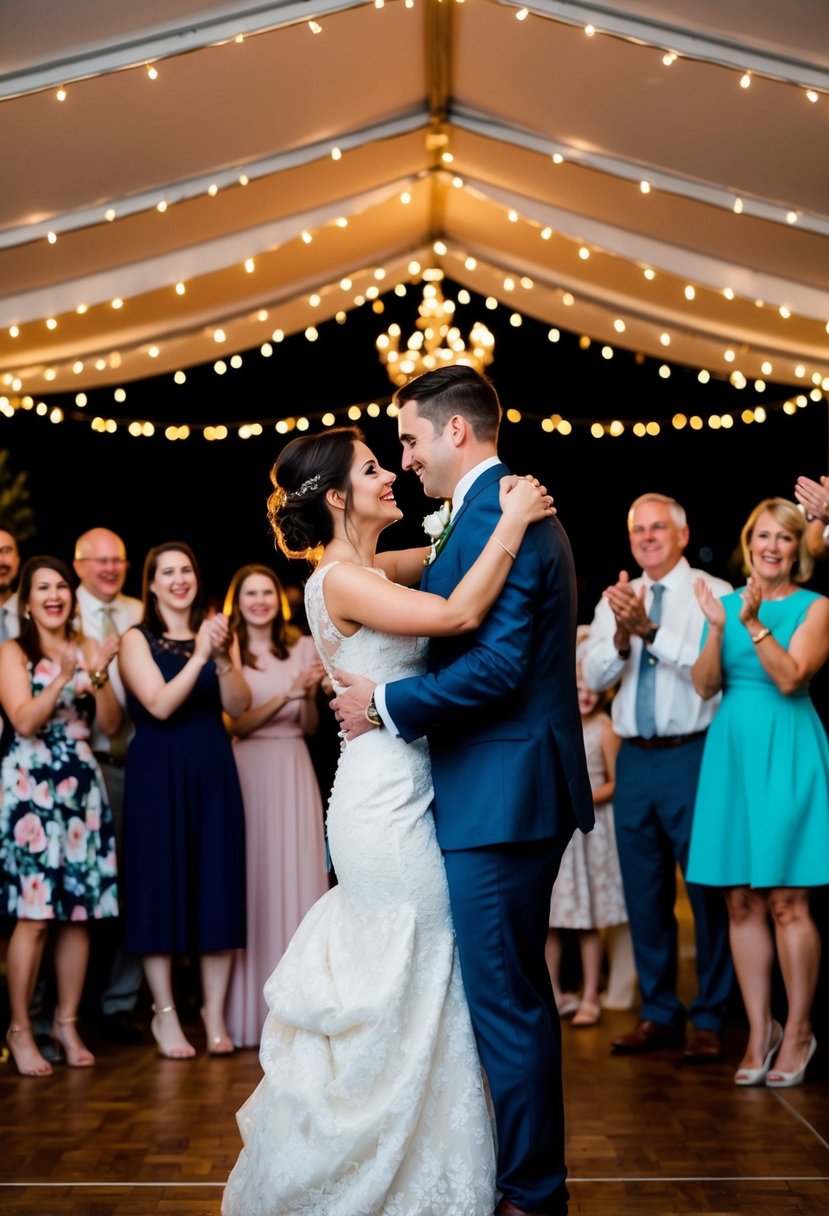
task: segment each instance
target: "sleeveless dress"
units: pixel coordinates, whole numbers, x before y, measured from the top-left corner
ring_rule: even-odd
[[[218,678],[213,661],[206,663],[186,700],[165,720],[156,719],[129,690],[126,707],[136,730],[129,744],[125,774],[123,867],[126,916],[125,950],[138,954],[198,953],[239,948],[245,944],[245,833],[241,793],[230,741],[223,722]],[[193,654],[194,641],[174,641],[154,634],[138,625],[166,682],[170,682]]]
[[[626,923],[627,917],[620,866],[617,850],[612,804],[605,803],[595,808],[595,826],[589,834],[575,832],[564,853],[552,893],[549,927],[582,930],[606,928]],[[604,727],[610,720],[607,714],[601,712],[584,725],[584,743],[591,788],[594,792],[608,780],[601,744]]]
[[[384,729],[375,729],[344,745],[328,808],[329,842],[339,881],[307,914],[266,986],[269,1013],[259,1050],[264,1079],[236,1116],[244,1147],[225,1188],[222,1213],[230,1216],[491,1216],[496,1202],[493,1123],[462,986],[443,863],[430,810],[432,794],[428,748],[425,740],[408,745]],[[330,675],[335,666],[385,682],[422,671],[426,640],[386,636],[363,627],[352,637],[341,636],[327,616],[322,592],[328,565],[314,571],[305,588],[308,617],[316,645]]]
[[[756,888],[820,886],[829,882],[829,742],[806,685],[790,695],[782,695],[763,667],[756,648],[738,617],[742,602],[739,590],[721,598],[727,616],[722,642],[723,698],[706,737],[694,814],[686,880],[712,886],[748,885]],[[818,594],[801,588],[782,600],[762,602],[758,619],[785,649]]]
[[[300,721],[300,702],[292,701],[248,736],[233,738],[233,751],[240,780],[245,816],[247,912],[247,945],[235,955],[226,1008],[227,1031],[237,1046],[258,1046],[267,1011],[262,989],[306,912],[330,888],[326,867],[322,798]],[[320,661],[311,637],[298,637],[283,660],[272,654],[258,656],[258,668],[243,666],[243,674],[250,688],[254,708],[288,691],[302,670]]]
[[[116,852],[112,813],[106,799],[101,773],[89,745],[96,707],[83,652],[78,648],[75,674],[60,692],[54,713],[33,736],[13,734],[2,763],[2,808],[0,812],[0,847],[4,873],[2,913],[19,919],[77,921],[118,916]],[[28,663],[32,694],[38,694],[59,676],[60,664],[43,657],[34,667]]]

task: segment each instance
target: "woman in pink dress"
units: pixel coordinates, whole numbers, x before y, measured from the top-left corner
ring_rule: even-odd
[[[289,623],[285,595],[277,576],[267,566],[247,565],[233,575],[224,610],[229,613],[243,672],[252,694],[252,707],[227,725],[232,734],[246,817],[247,947],[236,952],[226,1008],[228,1031],[236,1046],[258,1047],[267,1009],[262,989],[306,912],[330,888],[326,870],[322,798],[304,735],[314,733],[318,722],[316,695],[323,672],[313,641]]]

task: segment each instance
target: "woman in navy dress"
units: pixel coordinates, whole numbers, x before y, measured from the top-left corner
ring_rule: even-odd
[[[235,717],[250,705],[250,691],[229,653],[230,637],[227,618],[220,613],[205,620],[201,580],[194,554],[184,542],[170,542],[151,549],[145,561],[143,580],[144,618],[122,636],[119,662],[135,732],[129,747],[125,777],[124,876],[127,951],[142,955],[153,1002],[152,1032],[161,1055],[184,1059],[196,1054],[181,1028],[173,999],[172,955],[200,955],[204,1023],[210,1053],[223,1055],[234,1050],[224,1023],[224,1005],[234,950],[245,946],[245,858],[244,815],[238,777],[222,713]]]

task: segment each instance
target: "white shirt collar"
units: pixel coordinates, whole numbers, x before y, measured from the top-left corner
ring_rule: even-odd
[[[690,568],[687,559],[682,555],[675,565],[668,573],[661,578],[654,580],[648,575],[644,571],[642,577],[646,587],[650,588],[656,582],[669,589],[673,589],[686,580],[688,571]]]
[[[502,462],[498,456],[494,455],[482,461],[466,472],[456,485],[452,500],[452,508],[451,513],[453,517],[462,504],[467,493],[478,477],[490,468]]]

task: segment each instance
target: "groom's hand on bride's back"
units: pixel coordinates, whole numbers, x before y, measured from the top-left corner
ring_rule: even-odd
[[[366,711],[377,684],[364,676],[335,669],[333,674],[335,686],[342,689],[329,703],[340,725],[341,733],[346,739],[351,740],[374,728],[366,716]]]

